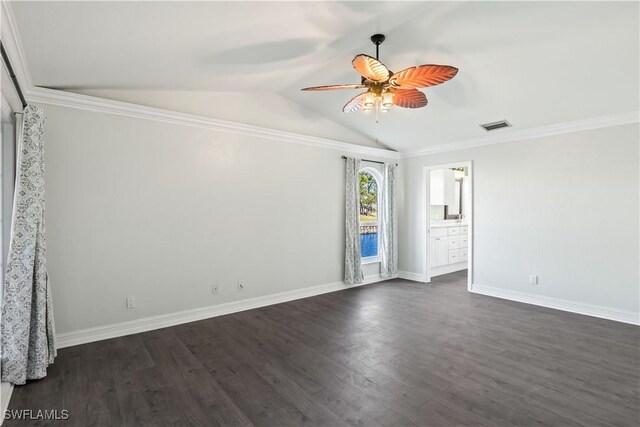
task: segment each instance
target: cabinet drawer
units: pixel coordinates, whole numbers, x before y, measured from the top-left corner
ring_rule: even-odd
[[[459,239],[459,247],[462,248],[467,248],[468,246],[468,236],[466,235],[461,235],[456,238],[458,241]]]
[[[431,237],[446,237],[447,235],[447,228],[431,228],[430,233]]]
[[[455,236],[453,236],[448,238],[448,250],[457,249],[460,247],[460,242],[459,237]]]
[[[460,227],[460,232],[461,236],[463,234],[468,234],[468,226],[462,226],[464,227]]]
[[[468,249],[464,248],[465,249],[460,249],[460,253],[459,262],[467,261],[468,259]]]
[[[460,231],[460,227],[448,227],[448,235],[450,236],[454,235],[456,236],[458,235]]]
[[[458,250],[452,250],[450,251],[449,252],[449,264],[454,264],[460,262],[460,251]]]

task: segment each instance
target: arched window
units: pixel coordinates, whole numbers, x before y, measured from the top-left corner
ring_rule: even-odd
[[[365,261],[375,262],[379,256],[379,232],[378,204],[382,175],[375,169],[366,167],[362,169],[359,174],[360,208],[360,230],[361,258]]]

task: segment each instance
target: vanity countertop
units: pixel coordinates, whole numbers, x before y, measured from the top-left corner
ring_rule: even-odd
[[[433,228],[453,227],[468,226],[468,223],[465,221],[459,222],[456,220],[447,220],[445,221],[431,221],[430,223],[430,227]]]

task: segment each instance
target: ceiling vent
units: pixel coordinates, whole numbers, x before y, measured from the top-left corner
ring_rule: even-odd
[[[505,120],[500,121],[482,124],[480,126],[486,131],[491,131],[496,130],[502,128],[509,127],[513,126],[510,123]]]

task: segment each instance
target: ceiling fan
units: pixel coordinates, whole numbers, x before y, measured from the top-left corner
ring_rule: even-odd
[[[452,79],[459,70],[453,66],[428,64],[411,67],[395,73],[389,70],[379,59],[379,45],[385,40],[385,36],[381,34],[371,35],[371,40],[376,46],[376,58],[363,54],[358,54],[352,61],[353,66],[362,76],[360,84],[349,84],[320,86],[303,88],[302,91],[322,91],[346,89],[368,89],[354,97],[343,107],[343,112],[350,113],[361,109],[366,112],[376,111],[376,123],[379,119],[378,112],[387,112],[393,105],[405,108],[419,108],[427,106],[427,99],[424,93],[416,89],[438,85]]]

